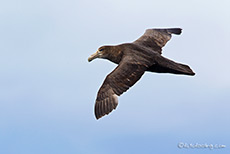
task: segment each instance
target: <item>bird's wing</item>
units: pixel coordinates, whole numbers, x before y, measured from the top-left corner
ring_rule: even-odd
[[[116,108],[118,104],[118,99],[117,97],[126,91],[138,81],[147,69],[146,65],[136,61],[130,56],[124,56],[124,57],[117,67],[108,75],[107,76],[103,83],[98,92],[96,101],[95,106],[95,115],[97,119],[98,119],[107,114],[109,114],[112,110]]]
[[[171,36],[171,34],[177,34],[177,35],[181,34],[182,29],[178,28],[171,28],[167,29],[147,29],[143,35],[135,41],[132,43],[136,44],[151,48],[155,51],[159,52],[161,54],[162,49],[161,48],[165,46],[166,43],[170,40]]]

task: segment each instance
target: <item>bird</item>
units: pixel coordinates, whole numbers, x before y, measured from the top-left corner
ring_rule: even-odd
[[[88,58],[88,63],[97,58],[106,59],[118,65],[111,73],[107,75],[103,83],[98,92],[94,108],[95,117],[98,119],[110,113],[115,110],[118,104],[118,97],[125,92],[137,82],[142,76],[146,72],[165,73],[169,73],[183,75],[187,75],[194,76],[195,74],[191,68],[187,65],[175,62],[169,59],[162,56],[162,49],[171,38],[172,34],[179,35],[183,32],[181,28],[160,28],[156,29],[147,29],[143,35],[132,43],[124,43],[117,45],[106,45],[99,47],[97,51]]]

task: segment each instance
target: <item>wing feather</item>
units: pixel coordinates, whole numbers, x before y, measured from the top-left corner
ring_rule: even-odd
[[[171,28],[167,29],[147,29],[143,35],[135,41],[132,43],[140,45],[150,48],[151,48],[155,51],[156,51],[161,54],[162,49],[165,45],[171,38],[171,34],[175,34],[177,35],[181,34],[182,29],[178,28]]]
[[[97,119],[98,119],[107,114],[108,114],[117,107],[118,103],[118,96],[119,96],[126,91],[138,81],[147,69],[146,65],[139,63],[141,62],[137,62],[134,60],[126,60],[129,58],[124,58],[116,68],[108,75],[107,76],[103,83],[98,92],[96,101],[95,106],[95,115]]]

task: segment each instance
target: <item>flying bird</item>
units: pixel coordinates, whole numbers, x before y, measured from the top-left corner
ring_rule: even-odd
[[[178,63],[168,59],[162,56],[162,49],[165,45],[170,39],[173,34],[180,35],[183,29],[177,28],[170,28],[168,29],[147,29],[143,35],[132,43],[126,43],[113,46],[102,46],[98,48],[97,52],[91,55],[88,59],[89,62],[96,58],[100,58],[107,59],[114,63],[119,64],[111,73],[107,75],[103,83],[98,92],[94,109],[95,113],[96,119],[98,119],[108,114],[117,107],[118,103],[118,96],[125,92],[138,81],[145,72],[167,73],[189,75],[193,76],[195,74],[188,65]]]

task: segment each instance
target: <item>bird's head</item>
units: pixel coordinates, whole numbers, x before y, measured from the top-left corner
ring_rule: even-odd
[[[90,62],[95,59],[98,58],[105,58],[109,55],[111,48],[111,46],[102,46],[99,48],[98,49],[96,52],[97,53],[92,54],[88,59],[89,63]]]

